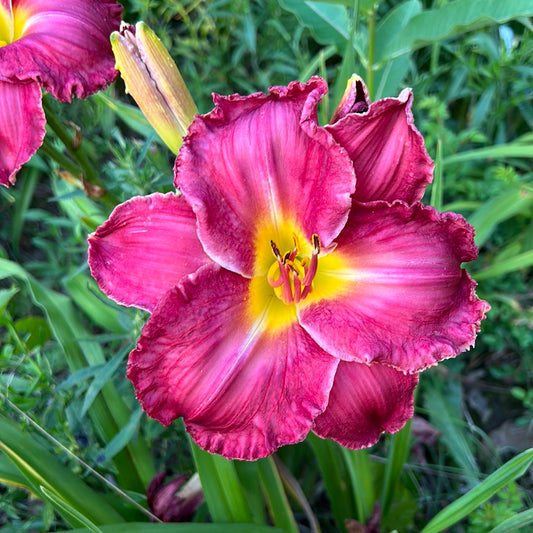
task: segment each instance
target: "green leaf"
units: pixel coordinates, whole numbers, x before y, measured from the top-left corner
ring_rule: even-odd
[[[488,239],[498,224],[524,210],[528,209],[533,202],[533,194],[524,188],[508,188],[501,194],[485,203],[468,218],[469,223],[473,225],[476,231],[475,241],[478,247],[481,247]]]
[[[95,524],[117,523],[123,521],[122,517],[108,504],[104,496],[93,491],[82,481],[67,469],[51,454],[35,440],[34,436],[24,432],[15,424],[0,414],[0,448],[25,477],[34,494],[40,495],[49,500],[66,519],[74,525],[86,525],[57,505],[57,501],[47,498],[49,493],[53,493],[75,511]],[[43,492],[40,487],[45,487],[48,493]]]
[[[351,482],[346,469],[340,446],[330,440],[322,439],[311,433],[307,436],[307,441],[311,446],[317,459],[322,479],[324,483],[329,502],[339,530],[346,531],[344,522],[346,518],[355,516],[355,504],[352,497],[352,491]]]
[[[261,525],[241,523],[237,524],[227,524],[217,523],[213,524],[195,523],[158,524],[142,523],[130,523],[123,524],[100,526],[101,533],[285,533],[280,529]],[[86,533],[86,530],[76,529],[78,530],[71,530],[71,533]]]
[[[443,391],[443,385],[439,384],[433,376],[429,376],[432,380],[424,396],[424,403],[430,414],[430,421],[442,434],[441,439],[446,445],[448,451],[458,465],[462,468],[466,481],[471,485],[478,482],[480,473],[472,449],[472,445],[465,430],[465,424],[462,418],[460,403],[461,399],[461,391],[458,384],[450,381]]]
[[[4,289],[0,290],[0,316],[4,312],[6,308],[10,301],[13,297],[19,291],[18,287],[15,286],[9,289]]]
[[[298,528],[291,509],[277,469],[271,456],[257,461],[258,470],[271,517],[274,524],[289,533],[298,533]]]
[[[82,325],[70,299],[64,295],[51,290],[37,281],[16,263],[0,258],[0,278],[13,277],[21,279],[28,285],[33,300],[44,312],[55,338],[63,350],[69,369],[74,372],[88,366],[94,366],[106,363],[104,355],[99,344],[95,342],[84,342],[80,339],[89,339],[90,335]],[[107,383],[102,389],[102,394],[96,398],[89,412],[90,417],[98,434],[105,443],[109,442],[130,419],[130,411],[111,383]],[[118,472],[120,485],[124,488],[143,492],[155,473],[152,456],[142,439],[137,439],[129,444],[127,450],[115,457],[114,461]]]
[[[309,28],[317,41],[324,45],[335,44],[338,50],[343,50],[346,42],[349,37],[350,21],[346,8],[342,6],[320,2],[305,1],[299,0],[279,0],[280,5],[285,9],[293,13],[303,25]]]
[[[529,509],[513,516],[503,521],[499,525],[492,529],[489,533],[510,533],[519,529],[523,527],[533,523],[533,509]]]
[[[533,267],[533,250],[531,250],[526,252],[519,254],[501,261],[495,261],[487,268],[474,273],[473,275],[477,281],[495,277],[518,270]]]
[[[466,516],[489,499],[497,492],[510,483],[525,473],[533,461],[533,447],[523,452],[509,461],[499,468],[478,485],[462,496],[437,514],[423,529],[421,533],[438,533],[448,528]]]
[[[252,516],[249,508],[233,462],[218,455],[211,454],[201,449],[189,438],[195,463],[201,482],[206,502],[213,521],[218,522],[252,522]]]
[[[107,299],[103,294],[94,280],[84,272],[80,272],[66,281],[65,285],[68,292],[76,304],[90,317],[92,322],[109,331],[119,334],[133,331],[133,325],[130,316],[122,309]]]
[[[503,23],[514,18],[533,15],[533,5],[530,0],[514,0],[510,2],[503,2],[499,0],[457,0],[444,4],[441,8],[424,11],[410,19],[407,25],[400,31],[395,32],[393,38],[376,42],[381,45],[376,47],[376,63],[384,62],[422,47],[462,33],[479,29],[490,25]]]

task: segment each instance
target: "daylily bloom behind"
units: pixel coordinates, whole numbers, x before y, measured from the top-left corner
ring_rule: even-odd
[[[83,98],[105,87],[114,80],[117,74],[109,41],[110,34],[120,26],[122,7],[113,0],[0,0],[0,184],[8,187],[14,184],[16,174],[23,164],[28,161],[41,145],[45,134],[45,118],[41,103],[41,88],[49,92],[57,99],[69,103],[74,95]]]
[[[126,85],[126,89],[135,100],[145,116],[167,146],[176,154],[191,122],[198,111],[176,65],[162,43],[151,29],[142,22],[138,22],[135,28],[128,26],[111,35],[111,42],[116,61],[116,65]]]
[[[137,197],[119,206],[89,240],[89,265],[103,292],[122,304],[142,307],[152,313],[135,348],[129,356],[128,375],[146,412],[166,426],[180,416],[198,446],[229,458],[256,459],[268,455],[281,446],[301,441],[310,431],[354,449],[374,445],[382,432],[397,432],[413,414],[413,393],[420,371],[471,346],[489,305],[475,297],[475,284],[461,265],[476,258],[473,230],[460,215],[440,213],[419,203],[432,172],[432,163],[411,117],[411,91],[373,103],[368,102],[362,81],[354,79],[333,125],[319,127],[316,106],[328,88],[321,78],[313,78],[307,83],[271,88],[269,95],[214,97],[215,110],[194,119],[175,164],[175,184],[182,193]]]

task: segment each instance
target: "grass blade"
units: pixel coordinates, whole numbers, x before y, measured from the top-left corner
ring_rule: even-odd
[[[466,516],[476,508],[485,502],[493,495],[508,484],[524,474],[527,470],[533,461],[533,447],[523,452],[506,463],[489,476],[481,483],[472,489],[467,493],[452,503],[436,515],[423,529],[421,533],[438,533],[448,528]]]

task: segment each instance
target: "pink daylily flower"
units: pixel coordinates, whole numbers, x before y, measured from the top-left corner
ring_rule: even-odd
[[[114,80],[118,73],[114,67],[114,60],[109,39],[110,33],[120,27],[122,7],[113,0],[71,0],[67,1],[51,0],[0,0],[0,184],[9,187],[15,183],[16,172],[28,161],[41,145],[45,134],[45,118],[41,103],[41,88],[49,92],[57,99],[63,102],[70,102],[73,96],[83,98],[105,87]]]
[[[477,257],[472,228],[459,214],[441,214],[419,202],[433,166],[411,117],[411,92],[370,104],[360,79],[340,107],[331,126],[318,126],[316,108],[327,87],[321,78],[313,78],[307,83],[271,88],[269,95],[214,97],[215,110],[194,119],[175,164],[175,184],[182,194],[156,194],[132,199],[118,207],[89,240],[89,265],[102,290],[116,301],[152,312],[136,346],[129,356],[128,375],[146,412],[166,426],[181,416],[194,441],[205,450],[231,458],[251,460],[267,456],[281,446],[301,441],[310,431],[354,449],[374,445],[382,432],[397,432],[413,414],[413,393],[420,371],[472,346],[489,305],[475,296],[475,283],[460,265]]]

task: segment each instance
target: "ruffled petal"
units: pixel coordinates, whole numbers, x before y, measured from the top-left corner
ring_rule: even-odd
[[[109,39],[111,32],[119,29],[122,11],[122,7],[113,0],[95,0],[90,2],[81,0],[13,0],[13,15],[15,27],[19,26],[20,36],[15,36],[16,40],[0,48],[0,61],[4,78],[14,81],[34,80],[38,82],[56,98],[62,101],[70,101],[73,95],[83,98],[105,87],[114,80],[118,73],[114,67],[114,60]]]
[[[341,362],[336,374],[327,409],[315,419],[314,432],[322,438],[331,438],[347,448],[359,449],[371,446],[376,443],[383,432],[393,433],[400,430],[413,415],[414,409],[414,390],[418,382],[418,374],[409,375],[379,364],[368,365],[356,363]]]
[[[251,314],[248,300],[250,280],[211,264],[200,269],[197,273],[182,280],[178,287],[171,289],[155,310],[145,327],[136,349],[129,355],[128,376],[133,382],[138,398],[149,415],[165,425],[182,416],[190,433],[197,444],[211,453],[217,453],[229,458],[252,460],[271,454],[280,446],[301,441],[310,429],[314,418],[325,409],[338,362],[319,348],[295,321],[275,332],[264,326],[262,317]]]
[[[370,105],[368,111],[361,113],[350,113],[327,128],[338,142],[346,149],[353,161],[357,180],[357,187],[354,197],[356,201],[365,202],[377,200],[389,201],[402,200],[408,203],[412,203],[421,199],[426,186],[431,182],[433,173],[433,163],[425,148],[423,138],[415,127],[411,111],[412,99],[412,92],[407,89],[400,93],[399,97],[382,99]]]
[[[451,213],[440,214],[432,208],[416,204],[411,207],[399,202],[392,205],[378,202],[371,204],[355,204],[348,223],[338,239],[338,247],[333,253],[341,258],[342,269],[330,274],[345,286],[330,299],[324,299],[306,306],[304,301],[299,310],[300,323],[325,350],[343,359],[365,363],[380,362],[406,372],[419,371],[444,359],[455,356],[473,345],[482,320],[490,306],[475,295],[475,283],[460,264],[477,258],[477,249],[473,241],[474,229],[459,215]]]
[[[196,235],[196,220],[194,214],[183,197],[171,193],[165,194],[156,193],[145,197],[136,197],[116,207],[109,218],[89,239],[89,265],[93,276],[104,293],[117,302],[124,305],[133,306],[152,311],[161,297],[184,276],[194,272],[201,266],[209,262]]]
[[[41,89],[37,83],[19,83],[15,84],[0,80],[0,184],[8,187],[14,184],[16,174],[23,164],[31,158],[42,144],[45,133],[45,118],[41,103]]]
[[[175,183],[183,192],[198,217],[198,233],[206,251],[216,262],[229,269],[247,276],[252,276],[256,246],[255,239],[261,226],[282,227],[286,220],[297,221],[303,234],[310,240],[313,233],[317,233],[325,246],[339,233],[346,221],[351,203],[350,196],[354,189],[353,167],[345,152],[316,121],[316,105],[326,90],[325,81],[314,77],[306,85],[294,82],[287,87],[271,87],[270,95],[256,94],[246,97],[236,95],[228,97],[215,96],[216,107],[212,112],[194,120],[177,160]]]

